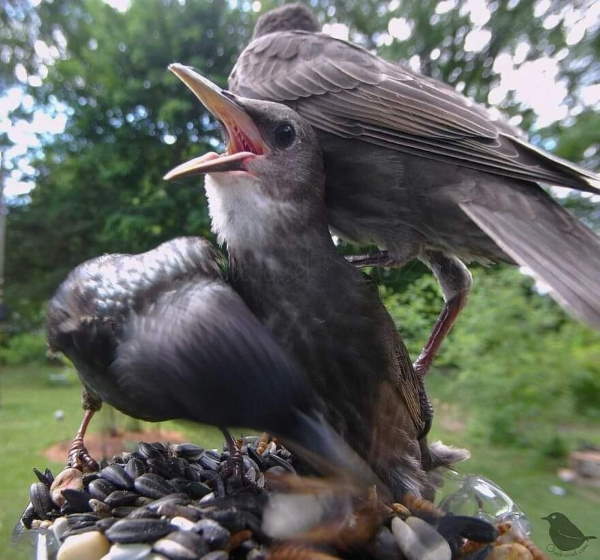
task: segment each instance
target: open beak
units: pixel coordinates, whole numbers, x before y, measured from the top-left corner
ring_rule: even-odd
[[[226,153],[221,155],[209,153],[181,164],[170,171],[164,176],[165,181],[197,174],[247,170],[245,162],[269,151],[255,123],[242,107],[235,101],[235,97],[196,72],[191,68],[175,62],[167,68],[183,81],[214,116],[225,127],[228,137],[228,145]]]

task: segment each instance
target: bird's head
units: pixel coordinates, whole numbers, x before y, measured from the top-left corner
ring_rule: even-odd
[[[324,207],[324,174],[321,150],[312,127],[293,110],[282,104],[238,97],[220,88],[189,67],[179,64],[172,64],[168,68],[185,83],[222,125],[226,136],[227,148],[224,154],[209,153],[181,164],[167,173],[164,179],[169,180],[195,175],[207,174],[205,182],[214,228],[221,238],[231,244],[225,226],[235,230],[237,235],[248,235],[252,238],[268,225],[275,226],[285,221],[303,222]],[[260,221],[269,223],[259,228]]]
[[[557,512],[553,512],[547,516],[541,518],[541,519],[546,520],[550,523],[557,522],[567,519],[565,515],[561,513]]]
[[[286,4],[278,8],[270,10],[264,14],[258,19],[253,32],[253,39],[275,32],[297,30],[312,32],[317,32],[321,29],[318,20],[308,7],[299,3]]]

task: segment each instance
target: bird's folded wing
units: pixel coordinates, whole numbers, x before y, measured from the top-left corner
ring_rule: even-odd
[[[600,188],[600,180],[594,174],[561,159],[547,154],[518,138],[518,134],[508,125],[492,119],[486,110],[441,82],[420,75],[403,66],[385,62],[362,48],[326,35],[295,31],[287,31],[268,34],[253,41],[240,56],[229,80],[230,90],[242,96],[289,103],[316,128],[345,137],[353,137],[388,148],[428,158],[449,161],[488,172],[527,180],[544,181],[593,191]]]

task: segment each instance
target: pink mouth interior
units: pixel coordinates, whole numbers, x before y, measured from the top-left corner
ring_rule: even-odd
[[[225,123],[229,137],[229,145],[227,151],[228,154],[234,154],[240,152],[249,152],[256,155],[264,155],[264,150],[261,145],[257,145],[235,124]]]

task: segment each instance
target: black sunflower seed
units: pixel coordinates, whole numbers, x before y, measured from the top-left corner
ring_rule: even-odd
[[[124,489],[131,489],[133,486],[133,479],[127,474],[122,466],[117,464],[110,464],[101,470],[99,474],[103,478],[119,488]]]
[[[168,521],[160,519],[123,519],[118,521],[108,528],[105,532],[106,537],[113,542],[122,543],[148,542],[152,542],[166,535],[172,531],[172,526]]]
[[[54,505],[51,499],[49,488],[44,482],[37,482],[30,485],[30,501],[39,519],[48,519],[47,513],[54,509]]]

